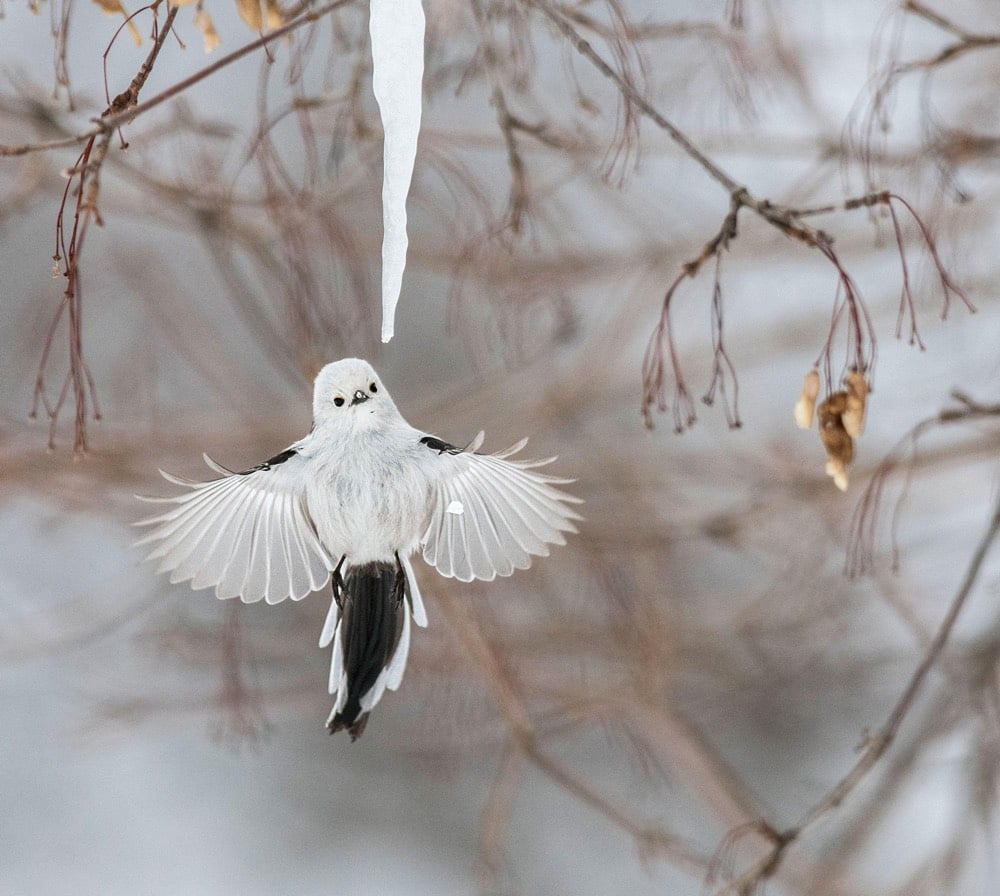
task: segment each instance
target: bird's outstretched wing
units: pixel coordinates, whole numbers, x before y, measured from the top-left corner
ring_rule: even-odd
[[[547,556],[549,544],[565,544],[563,533],[576,531],[572,521],[582,518],[569,506],[582,501],[555,487],[572,482],[536,471],[556,458],[532,461],[510,460],[528,443],[526,439],[497,454],[477,454],[484,436],[481,432],[467,448],[459,449],[431,436],[425,436],[420,442],[439,456],[433,463],[433,493],[428,526],[421,539],[424,559],[443,575],[465,581],[476,579],[489,581],[530,565],[532,556]]]
[[[135,543],[155,546],[147,558],[161,560],[158,572],[171,572],[170,581],[174,583],[190,579],[194,590],[214,586],[219,599],[239,596],[247,604],[262,599],[275,604],[290,596],[295,601],[326,586],[334,564],[317,536],[305,502],[305,461],[293,447],[248,471],[236,473],[218,465],[206,455],[205,462],[223,478],[205,482],[188,481],[160,471],[167,480],[188,490],[182,494],[163,498],[142,498],[148,501],[174,505],[170,510],[135,524],[156,527]]]

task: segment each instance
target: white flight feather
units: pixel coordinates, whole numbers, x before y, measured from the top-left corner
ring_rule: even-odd
[[[336,630],[340,620],[340,609],[335,598],[331,603],[319,640],[319,648],[325,648],[330,644],[335,635]]]
[[[333,642],[333,648],[328,692],[332,694],[336,693],[346,681],[344,669],[343,658],[342,629],[343,627],[341,618],[335,626],[335,630]]]
[[[565,544],[563,533],[576,531],[572,521],[580,517],[569,506],[580,500],[554,487],[567,481],[535,471],[553,459],[519,461],[510,459],[527,445],[526,438],[506,449],[488,456],[467,451],[441,454],[433,508],[421,540],[424,558],[443,575],[465,581],[474,579],[491,580],[498,575],[510,575],[514,569],[529,567],[532,556],[547,556],[550,544]],[[473,444],[478,446],[483,440],[478,435]],[[462,513],[453,512],[456,505],[462,508]]]
[[[153,528],[135,543],[153,546],[147,559],[160,560],[158,572],[170,573],[170,582],[190,580],[195,589],[214,586],[220,599],[240,596],[246,603],[263,599],[274,604],[288,597],[297,600],[324,586],[334,565],[329,554],[317,538],[305,507],[306,466],[301,458],[293,455],[285,463],[239,475],[231,472],[205,455],[205,462],[223,478],[201,483],[162,473],[165,479],[186,489],[181,495],[150,500],[173,505],[169,510],[138,523]]]
[[[408,556],[402,553],[399,558],[408,581],[411,608],[411,612],[415,623],[420,627],[427,627],[428,621],[420,589]]]

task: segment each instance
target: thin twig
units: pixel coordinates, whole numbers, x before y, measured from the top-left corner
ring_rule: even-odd
[[[31,416],[36,417],[41,403],[49,419],[48,449],[54,448],[56,422],[72,387],[75,411],[74,430],[74,454],[81,454],[87,451],[87,407],[92,404],[95,420],[101,417],[93,376],[84,357],[82,328],[83,293],[81,259],[90,223],[103,224],[99,208],[101,170],[109,149],[114,129],[109,127],[90,137],[69,174],[57,218],[55,262],[63,261],[66,286],[62,301],[56,311],[44,345],[37,375]],[[157,0],[148,8],[153,12],[155,37],[149,53],[126,90],[114,98],[102,116],[102,121],[134,106],[153,68],[178,12],[178,7],[170,8],[160,29],[156,17],[161,0]],[[70,368],[56,401],[50,404],[46,394],[45,373],[58,324],[65,309],[68,321]],[[74,182],[76,202],[68,241],[66,237],[65,212]]]
[[[610,65],[578,31],[571,20],[550,0],[524,0],[548,18],[580,54],[615,85],[627,102],[665,131],[683,151],[730,194],[730,209],[716,237],[709,241],[697,258],[687,263],[666,292],[659,321],[649,341],[643,363],[642,413],[647,426],[652,426],[651,408],[666,411],[664,348],[670,351],[675,383],[673,409],[676,431],[680,432],[692,424],[695,418],[672,340],[670,305],[681,280],[694,277],[708,259],[714,258],[736,238],[738,212],[745,207],[790,238],[819,251],[835,269],[838,283],[834,305],[833,325],[817,364],[826,369],[828,385],[834,380],[832,354],[840,320],[847,321],[845,370],[866,372],[870,382],[876,356],[876,340],[870,316],[856,284],[834,249],[831,235],[804,222],[805,218],[840,210],[851,211],[897,201],[914,214],[939,273],[945,294],[945,313],[952,294],[958,295],[973,310],[963,292],[957,288],[943,267],[929,231],[906,200],[880,189],[838,204],[799,209],[757,197],[705,154],[692,140],[650,102],[625,75]],[[731,376],[735,394],[736,378],[721,339],[721,319],[717,313],[713,318],[713,336],[716,352],[716,373],[706,395],[710,402],[714,395],[714,385],[724,385],[726,371]],[[716,288],[713,293],[713,308],[721,312],[722,302],[717,265]],[[740,425],[736,408],[726,403],[727,418],[731,426]],[[908,293],[909,273],[901,250],[904,280],[904,298]],[[978,44],[992,42],[992,38],[969,38]]]
[[[822,817],[839,806],[867,775],[894,741],[904,720],[923,688],[929,673],[938,660],[951,635],[957,620],[978,579],[983,564],[1000,531],[1000,500],[998,498],[988,525],[975,550],[957,591],[934,637],[883,726],[872,736],[868,738],[861,755],[852,767],[818,802],[806,812],[797,824],[780,832],[778,840],[767,855],[743,874],[720,890],[720,894],[730,893],[749,894],[755,892],[762,881],[775,874],[789,848],[801,839],[802,835]]]
[[[593,785],[543,750],[529,713],[518,692],[518,687],[499,652],[486,638],[465,607],[444,592],[438,594],[438,603],[470,658],[483,674],[497,709],[507,725],[509,742],[536,767],[582,802],[595,810],[632,836],[643,854],[665,856],[683,868],[703,874],[708,871],[709,863],[684,841],[657,824],[646,823],[632,815],[627,808],[596,789]]]
[[[336,0],[309,12],[279,28],[261,36],[143,102],[103,115],[94,121],[94,126],[71,137],[31,144],[0,145],[0,157],[50,150],[83,143],[103,133],[114,130],[133,121],[140,116],[178,95],[236,61],[268,45],[305,25],[316,21],[338,9],[352,4],[357,0]],[[173,7],[171,13],[175,12],[179,7]]]
[[[869,573],[873,567],[876,532],[885,488],[888,478],[900,467],[907,452],[912,456],[907,468],[905,484],[892,514],[891,537],[892,568],[898,569],[898,554],[896,530],[901,508],[907,495],[910,473],[916,458],[917,447],[923,435],[932,428],[955,423],[972,422],[1000,417],[1000,404],[984,404],[959,391],[954,391],[951,397],[959,404],[943,409],[937,414],[920,421],[897,442],[877,467],[858,503],[850,526],[851,536],[847,547],[846,574],[853,577]]]
[[[481,0],[472,0],[471,7],[479,30],[485,71],[490,85],[491,100],[496,112],[497,122],[506,145],[508,166],[511,176],[511,184],[508,205],[507,221],[515,234],[521,234],[525,215],[529,208],[529,192],[524,161],[517,140],[516,132],[522,129],[522,121],[511,112],[502,84],[500,62],[493,43],[486,12],[483,8]]]
[[[526,0],[545,15],[563,34],[580,54],[590,61],[603,75],[615,83],[627,100],[661,128],[694,160],[715,180],[731,194],[741,189],[739,184],[696,146],[683,132],[661,113],[626,79],[609,64],[603,58],[556,7],[547,0]]]

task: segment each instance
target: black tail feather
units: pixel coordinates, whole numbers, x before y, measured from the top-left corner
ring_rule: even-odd
[[[361,699],[372,688],[382,671],[390,662],[401,637],[405,612],[406,578],[399,563],[375,562],[348,569],[341,583],[334,579],[335,596],[341,609],[343,659],[347,682],[347,697],[342,709],[329,720],[328,729],[331,734],[346,728],[354,742],[363,732],[369,715],[361,709]]]

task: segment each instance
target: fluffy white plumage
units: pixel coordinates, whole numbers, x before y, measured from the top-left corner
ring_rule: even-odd
[[[158,572],[169,572],[171,582],[190,580],[192,588],[215,587],[217,597],[277,603],[289,597],[296,601],[326,585],[334,576],[334,598],[320,638],[321,648],[333,643],[330,692],[337,695],[331,721],[346,709],[352,677],[365,683],[363,692],[355,695],[363,716],[352,736],[360,734],[366,716],[387,689],[395,690],[403,679],[410,638],[410,615],[420,627],[428,622],[409,556],[417,548],[441,574],[464,581],[490,580],[530,566],[532,556],[547,556],[549,544],[564,544],[564,532],[573,532],[575,498],[556,487],[569,482],[537,471],[552,460],[522,461],[512,459],[527,439],[497,454],[479,454],[483,433],[462,450],[407,424],[370,364],[359,359],[346,359],[323,367],[314,385],[312,432],[282,453],[246,472],[232,472],[204,458],[223,478],[197,483],[160,473],[185,491],[173,497],[144,499],[169,505],[165,512],[137,523],[153,529],[136,543],[153,545],[149,558],[160,560]],[[387,653],[373,682],[356,670],[365,663],[366,639],[381,636]],[[360,603],[374,582],[388,605],[385,616],[370,616],[376,609]],[[382,585],[379,570],[398,570],[398,592],[389,578]],[[408,609],[396,622],[392,607],[405,595]],[[341,605],[356,600],[351,615]]]

